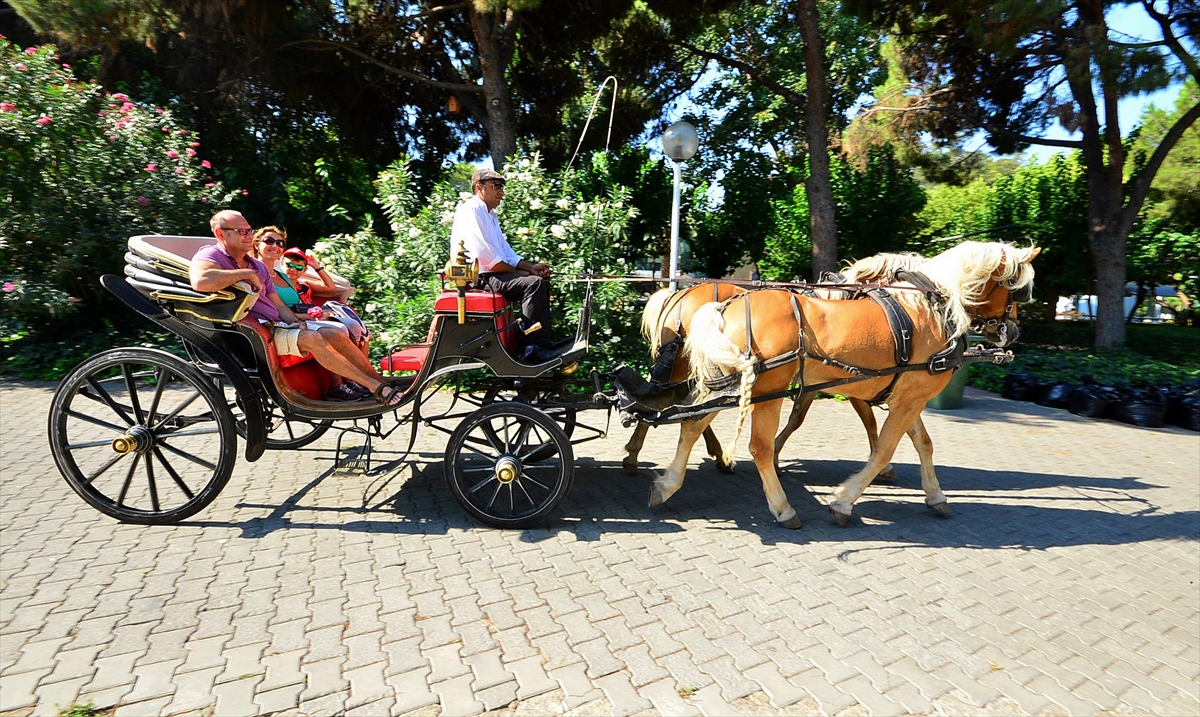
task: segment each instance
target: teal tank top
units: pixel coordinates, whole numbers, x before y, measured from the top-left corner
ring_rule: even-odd
[[[276,269],[276,273],[289,285],[283,287],[276,285],[276,290],[281,299],[286,306],[291,307],[301,302],[298,292],[292,287],[286,275]]]

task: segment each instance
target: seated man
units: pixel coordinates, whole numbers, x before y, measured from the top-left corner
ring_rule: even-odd
[[[477,282],[479,288],[492,291],[511,301],[521,301],[523,314],[530,325],[541,323],[541,328],[528,334],[526,353],[522,358],[529,363],[542,363],[555,357],[549,352],[552,345],[549,283],[550,267],[544,263],[532,263],[515,253],[503,235],[495,210],[504,196],[505,177],[492,169],[480,169],[472,177],[472,197],[457,207],[451,234],[451,258],[457,255],[460,241],[464,245],[469,259],[478,259],[480,272]]]
[[[349,378],[367,389],[382,403],[390,407],[399,405],[403,399],[403,391],[382,377],[344,331],[328,327],[311,330],[279,297],[266,265],[249,254],[254,242],[254,231],[238,211],[224,210],[214,215],[209,222],[218,244],[203,248],[193,257],[190,269],[191,286],[198,291],[211,293],[245,280],[259,295],[249,315],[272,327],[275,346],[279,355],[301,356],[310,353],[320,365],[336,375]]]

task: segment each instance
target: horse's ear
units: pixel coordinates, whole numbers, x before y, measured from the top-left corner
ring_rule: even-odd
[[[1030,249],[1030,252],[1027,261],[1031,261],[1039,255],[1042,251],[1041,247],[1035,246]]]

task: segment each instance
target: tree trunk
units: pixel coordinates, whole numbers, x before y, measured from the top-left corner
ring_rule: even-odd
[[[1106,193],[1101,196],[1093,195],[1090,199],[1089,241],[1096,266],[1096,289],[1097,301],[1095,346],[1102,349],[1114,349],[1125,341],[1126,327],[1123,303],[1125,292],[1127,257],[1127,236],[1120,231]],[[1116,206],[1120,207],[1121,193],[1118,185],[1115,200]]]
[[[799,0],[799,22],[804,44],[807,89],[806,94],[805,127],[809,158],[809,172],[806,181],[806,192],[811,226],[813,279],[818,280],[823,273],[837,269],[837,233],[833,198],[830,180],[829,147],[827,121],[828,93],[823,65],[824,59],[824,44],[820,36],[819,15],[816,0]]]
[[[467,10],[479,55],[483,80],[485,116],[480,118],[486,129],[493,166],[498,171],[502,171],[505,163],[516,151],[515,115],[513,109],[506,74],[511,48],[506,47],[505,38],[507,34],[505,25],[514,21],[513,11],[498,11],[494,13],[481,13],[476,10],[474,3],[470,3]]]

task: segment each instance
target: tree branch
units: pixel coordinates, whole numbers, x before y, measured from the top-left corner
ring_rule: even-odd
[[[329,50],[342,50],[368,63],[376,66],[390,73],[430,86],[458,92],[477,94],[483,94],[483,87],[476,85],[438,81],[413,72],[395,67],[347,44],[333,41],[316,39],[306,39],[280,45],[278,49],[299,46],[311,46]]]
[[[1126,233],[1131,230],[1135,219],[1149,191],[1152,182],[1158,170],[1171,150],[1184,133],[1200,116],[1200,102],[1181,116],[1165,135],[1157,148],[1130,187],[1127,203],[1122,211],[1121,224]]]
[[[1083,144],[1082,140],[1058,140],[1026,135],[1003,128],[952,108],[939,106],[886,107],[874,106],[863,113],[870,114],[877,111],[912,112],[923,111],[943,113],[961,120],[966,123],[995,135],[1003,136],[1021,142],[1046,146],[1069,148],[1082,148]]]
[[[772,90],[803,113],[805,105],[804,95],[794,91],[771,78],[757,68],[743,61],[699,48],[679,40],[671,40],[670,44],[681,47],[698,56],[740,71],[744,73],[755,81]]]
[[[1200,83],[1200,63],[1185,50],[1171,28],[1172,19],[1154,9],[1154,0],[1142,0],[1143,6],[1147,12],[1159,25],[1163,33],[1163,41],[1186,67],[1193,78]]]

